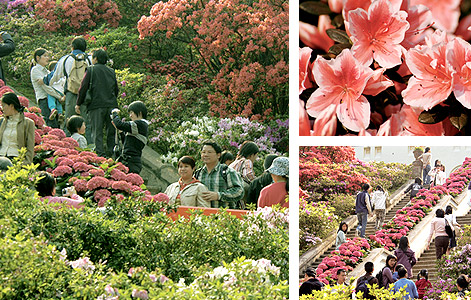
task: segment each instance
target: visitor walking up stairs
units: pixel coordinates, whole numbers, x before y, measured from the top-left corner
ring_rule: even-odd
[[[430,245],[429,250],[425,250],[422,255],[418,259],[417,264],[413,267],[414,275],[416,275],[419,271],[423,269],[427,269],[429,274],[429,279],[432,283],[438,279],[437,274],[438,270],[437,269],[437,262],[435,252],[435,245],[433,240]],[[457,217],[457,222],[461,225],[471,225],[471,212],[468,212],[468,214],[464,216]],[[428,230],[427,232],[423,234],[429,234]]]
[[[391,208],[389,210],[386,214],[384,220],[385,224],[393,218],[398,210],[406,206],[410,199],[410,193],[408,193],[403,195],[401,199]],[[327,250],[317,259],[310,264],[310,267],[316,268],[322,261],[326,257],[331,254],[331,252],[335,250],[335,243]],[[367,237],[370,235],[375,234],[376,230],[374,228],[374,222],[369,219],[367,225],[365,237]],[[346,237],[350,239],[354,238],[356,234],[356,228],[349,228]]]

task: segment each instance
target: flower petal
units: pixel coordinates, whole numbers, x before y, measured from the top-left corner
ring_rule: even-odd
[[[350,130],[358,132],[362,129],[366,129],[370,122],[370,105],[368,101],[364,96],[359,96],[361,97],[354,101],[345,101],[337,107],[337,116],[341,123]]]

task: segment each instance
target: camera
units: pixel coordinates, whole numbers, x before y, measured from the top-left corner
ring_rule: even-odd
[[[62,189],[62,195],[70,195],[72,191],[72,187],[69,187]]]
[[[117,117],[120,111],[118,108],[116,108],[112,110],[110,116],[110,117],[112,120]]]

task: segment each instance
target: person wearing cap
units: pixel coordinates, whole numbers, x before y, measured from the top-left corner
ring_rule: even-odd
[[[9,34],[5,32],[1,32],[0,35],[0,58],[8,55],[14,51],[15,49],[15,44],[10,34]],[[6,85],[6,82],[1,62],[1,59],[0,61],[0,79],[3,80]]]
[[[266,171],[270,173],[274,183],[271,184],[262,189],[258,201],[258,207],[272,206],[278,204],[279,204],[283,207],[289,207],[289,203],[286,201],[286,197],[288,194],[289,189],[288,185],[289,167],[289,161],[287,157],[279,157],[274,159],[272,165]]]
[[[6,157],[10,159],[19,156],[19,149],[24,148],[27,150],[25,159],[23,163],[28,164],[33,162],[35,139],[35,125],[34,121],[26,117],[23,112],[24,108],[20,103],[16,94],[10,92],[3,95],[1,99],[2,108],[3,112],[3,116],[0,120],[0,156]]]

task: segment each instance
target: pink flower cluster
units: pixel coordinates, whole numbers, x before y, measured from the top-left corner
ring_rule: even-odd
[[[351,0],[329,0],[329,7],[335,13],[320,15],[317,26],[300,22],[300,39],[304,47],[300,49],[299,70],[299,103],[300,111],[299,122],[301,135],[332,135],[341,134],[376,135],[456,135],[464,132],[463,127],[447,109],[449,105],[464,106],[460,111],[471,108],[471,48],[470,15],[460,18],[460,0],[432,0],[397,1],[379,0],[363,1]],[[424,120],[427,111],[436,116],[438,111],[442,114],[439,120]],[[335,22],[330,19],[336,13],[345,21],[334,29]],[[337,119],[347,130],[337,128]],[[315,60],[311,63],[312,53],[318,54]],[[385,100],[396,99],[385,105]]]
[[[357,237],[356,236],[353,240],[347,239],[347,242],[341,245],[338,250],[332,251],[330,255],[324,258],[316,270],[319,280],[326,284],[334,283],[337,278],[336,273],[338,269],[345,269],[347,272],[353,270],[353,269],[369,251],[371,247],[367,240]]]

